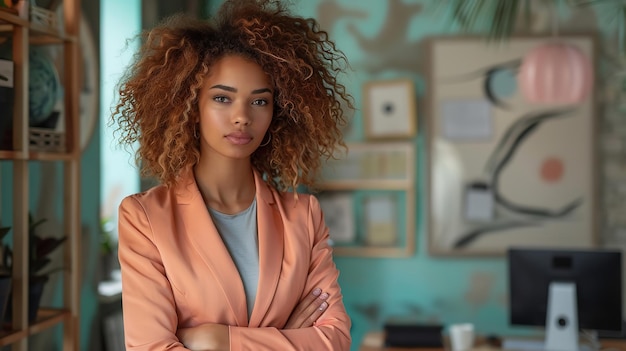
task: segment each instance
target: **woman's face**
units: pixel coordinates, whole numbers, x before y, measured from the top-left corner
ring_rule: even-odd
[[[234,159],[249,159],[250,155],[264,142],[264,137],[272,119],[273,111],[274,89],[268,76],[259,65],[252,61],[236,55],[228,55],[215,62],[208,75],[201,90],[199,100],[201,143],[201,157],[218,156]]]

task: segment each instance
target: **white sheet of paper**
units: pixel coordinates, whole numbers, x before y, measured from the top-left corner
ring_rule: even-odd
[[[460,99],[456,100],[446,100],[441,103],[442,127],[442,134],[446,139],[460,141],[473,141],[488,140],[492,138],[493,128],[491,105],[487,100],[479,99]]]
[[[495,205],[494,201],[494,197],[492,189],[488,187],[484,188],[468,185],[466,189],[466,198],[465,209],[466,219],[472,221],[491,221],[494,217],[494,209]]]

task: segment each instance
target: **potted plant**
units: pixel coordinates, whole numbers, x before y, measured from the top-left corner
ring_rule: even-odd
[[[103,281],[111,280],[112,278],[111,274],[115,266],[116,254],[116,243],[113,237],[113,233],[114,225],[110,219],[106,218],[101,220],[100,242],[101,264],[101,275],[100,279]]]
[[[8,246],[1,242],[11,230],[11,227],[0,227],[0,276],[7,274],[10,275],[11,271],[9,266],[7,254]]]
[[[37,234],[37,227],[48,220],[42,219],[35,222],[31,214],[29,214],[29,284],[28,311],[29,321],[33,322],[36,318],[44,288],[49,279],[50,274],[62,268],[50,269],[46,269],[51,262],[50,255],[68,238],[65,236],[58,238],[50,236],[41,236]],[[8,247],[4,247],[8,257],[7,264],[10,268],[12,261],[12,252]],[[9,303],[5,316],[5,320],[9,321],[12,317],[12,307]]]
[[[12,281],[11,270],[8,264],[8,255],[7,257],[8,246],[1,242],[11,230],[11,227],[0,227],[0,317],[4,316],[6,311],[12,286]]]

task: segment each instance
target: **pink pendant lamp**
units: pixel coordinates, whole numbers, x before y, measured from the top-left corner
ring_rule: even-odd
[[[553,1],[551,5],[552,15],[552,30],[555,40],[538,46],[529,51],[523,58],[518,77],[520,89],[527,102],[541,104],[576,104],[585,101],[592,91],[594,79],[594,68],[590,59],[583,51],[573,44],[558,39],[558,10],[556,5]]]
[[[574,104],[582,102],[587,98],[593,87],[594,74],[592,64],[588,56],[577,47],[572,44],[561,41],[557,41],[540,45],[527,53],[523,59],[518,78],[521,91],[526,100],[531,103],[548,104]]]

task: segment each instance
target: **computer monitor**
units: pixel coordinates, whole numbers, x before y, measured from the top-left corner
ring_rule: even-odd
[[[565,350],[578,349],[578,329],[615,331],[622,329],[622,251],[603,249],[528,248],[514,247],[507,251],[509,286],[509,300],[510,322],[511,326],[541,326],[546,328],[546,339],[545,350]]]

